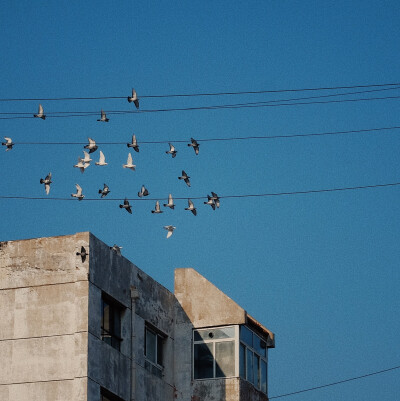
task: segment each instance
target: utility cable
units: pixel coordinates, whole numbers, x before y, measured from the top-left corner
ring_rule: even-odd
[[[221,96],[242,95],[254,94],[277,93],[297,92],[314,91],[321,91],[347,89],[381,87],[392,86],[398,86],[400,83],[396,83],[375,84],[363,85],[340,86],[330,87],[320,87],[296,89],[284,89],[270,90],[248,91],[226,92],[191,93],[185,94],[143,95],[139,96],[140,99],[145,98],[160,98],[183,97]],[[118,99],[126,99],[128,96],[103,96],[99,97],[72,97],[26,98],[0,98],[0,102],[25,101],[55,101],[78,100],[95,100]]]
[[[390,368],[370,373],[355,377],[323,385],[313,387],[306,389],[293,392],[275,396],[269,397],[270,400],[273,399],[281,398],[298,394],[311,391],[317,390],[323,388],[332,386],[352,381],[357,380],[375,375],[381,374],[398,369],[400,368],[400,366],[396,366],[391,368]]]
[[[284,196],[293,195],[334,192],[365,189],[400,186],[400,182],[396,182],[394,183],[390,183],[370,185],[349,187],[334,188],[310,190],[287,192],[268,193],[258,194],[228,195],[223,195],[219,196],[219,199],[239,198],[262,197]],[[40,197],[18,196],[11,196],[1,195],[0,199],[39,200],[73,201],[78,201],[73,198],[49,197]],[[162,199],[166,199],[166,197],[160,197],[158,198],[143,198],[139,199],[135,198],[84,198],[83,201],[120,201],[124,199],[131,201],[156,201]],[[207,196],[198,196],[192,197],[174,197],[174,200],[188,200],[207,199]]]

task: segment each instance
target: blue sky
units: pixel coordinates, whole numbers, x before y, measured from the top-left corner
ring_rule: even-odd
[[[215,211],[197,199],[198,216],[184,210],[187,201],[177,201],[176,210],[153,216],[154,201],[133,202],[133,215],[118,208],[119,201],[62,201],[1,199],[0,241],[91,231],[105,243],[122,245],[124,255],[172,291],[174,267],[194,267],[277,335],[276,348],[269,353],[269,396],[274,396],[400,365],[399,324],[399,187],[269,197],[221,199],[221,208]],[[354,1],[146,2],[121,2],[18,1],[0,9],[2,61],[1,65],[0,98],[125,97],[134,86],[140,96],[152,95],[273,90],[363,85],[399,82],[400,3],[396,1]],[[1,137],[10,136],[17,144],[10,153],[0,148],[1,196],[47,197],[38,180],[52,171],[51,197],[68,198],[79,182],[87,198],[96,198],[98,189],[107,182],[113,199],[136,198],[142,184],[149,188],[151,198],[164,202],[170,192],[177,197],[198,197],[214,191],[222,196],[301,191],[399,182],[399,130],[393,130],[341,135],[236,141],[202,141],[198,157],[185,143],[175,143],[178,153],[175,159],[165,154],[169,144],[141,143],[139,154],[132,152],[137,172],[121,169],[129,151],[125,144],[135,132],[139,143],[146,142],[260,136],[331,132],[399,126],[399,99],[274,107],[111,115],[108,125],[96,121],[99,116],[61,118],[0,120]],[[395,400],[400,392],[399,370],[287,398],[295,400]],[[325,91],[212,97],[141,99],[141,110],[193,107],[274,100],[329,94]],[[134,110],[123,98],[84,101],[41,101],[46,112],[73,111]],[[100,142],[116,142],[122,145],[99,145],[109,163],[107,167],[90,166],[83,175],[73,167],[89,136]],[[39,101],[0,102],[1,113],[36,113]],[[400,96],[399,89],[361,95],[365,97]],[[75,142],[79,145],[24,145],[17,142]],[[191,188],[177,179],[183,168],[191,177]],[[163,226],[169,224],[178,227],[168,241]]]

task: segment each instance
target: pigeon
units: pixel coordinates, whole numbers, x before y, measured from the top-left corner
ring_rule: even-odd
[[[188,200],[188,208],[185,208],[185,210],[188,210],[192,212],[195,216],[197,215],[197,211],[195,207],[194,206],[193,202],[189,199]]]
[[[127,143],[127,146],[128,148],[131,147],[137,152],[139,152],[139,145],[137,144],[137,140],[135,135],[133,133],[132,137],[132,141],[131,143]]]
[[[84,158],[82,159],[84,163],[90,163],[92,160],[89,155],[86,151],[82,151],[84,152]]]
[[[133,163],[132,156],[130,152],[128,155],[127,162],[128,163],[121,165],[124,167],[122,168],[127,168],[133,170],[131,171],[135,171],[136,164],[135,166]]]
[[[199,146],[200,146],[197,141],[193,138],[191,138],[191,143],[187,145],[190,147],[193,147],[194,150],[196,155],[200,154],[199,153]]]
[[[216,206],[216,205],[213,198],[208,195],[207,194],[208,201],[207,202],[203,202],[205,203],[203,204],[210,205],[214,211]]]
[[[137,96],[137,94],[135,90],[135,89],[132,88],[132,96],[129,96],[127,99],[129,103],[134,103],[137,109],[139,109],[139,100]]]
[[[168,203],[167,204],[163,204],[165,208],[166,207],[170,207],[168,208],[174,209],[175,206],[173,202],[172,194],[169,194],[168,201]]]
[[[89,153],[91,153],[95,152],[98,148],[98,146],[97,146],[95,141],[93,139],[89,138],[88,137],[89,144],[84,146],[84,148],[89,150]]]
[[[138,191],[138,195],[139,197],[148,196],[149,194],[148,190],[146,189],[144,185],[143,184],[139,193]]]
[[[164,230],[165,229],[168,231],[167,236],[166,238],[170,238],[172,236],[173,232],[173,231],[177,228],[171,225],[167,225],[169,226],[164,226]]]
[[[99,189],[99,194],[101,194],[101,198],[103,198],[108,195],[108,194],[110,191],[108,186],[104,183],[104,187],[103,189]]]
[[[105,157],[102,151],[100,151],[99,161],[94,163],[96,164],[94,165],[104,166],[108,164],[107,162],[106,164]]]
[[[111,250],[117,254],[117,255],[121,256],[121,250],[123,248],[115,244],[111,247],[109,247],[110,249]]]
[[[131,205],[130,205],[128,200],[126,197],[124,200],[124,203],[119,205],[120,208],[124,208],[128,213],[132,214]]]
[[[163,213],[163,211],[161,211],[159,201],[156,201],[155,209],[150,211],[152,212],[150,213],[157,213],[155,214]]]
[[[11,150],[14,145],[14,143],[13,143],[11,138],[7,137],[5,137],[3,138],[7,141],[6,142],[2,142],[2,145],[5,146],[6,146],[6,151],[7,151]]]
[[[82,193],[82,189],[79,184],[76,184],[77,193],[75,194],[71,194],[71,196],[77,198],[80,202],[84,197],[84,195]]]
[[[77,255],[81,256],[82,263],[84,263],[86,259],[86,256],[89,254],[85,251],[87,250],[82,246],[81,248],[81,252],[76,252],[76,256]]]
[[[178,179],[183,180],[184,180],[188,187],[189,186],[190,188],[190,180],[189,182],[190,175],[189,177],[183,169],[182,171],[182,176],[178,177]]]
[[[50,190],[50,184],[52,183],[51,178],[51,171],[45,178],[45,179],[40,178],[40,184],[44,184],[45,186],[45,190],[47,195],[49,194]]]
[[[38,113],[33,115],[35,116],[34,117],[43,119],[44,121],[46,117],[46,115],[44,113],[44,112],[43,108],[41,104],[39,104],[39,106]]]
[[[101,112],[101,118],[96,121],[105,122],[109,122],[109,120],[106,116],[106,114],[102,109]]]
[[[169,144],[170,150],[165,152],[168,154],[171,154],[173,159],[174,157],[175,159],[177,152],[174,146],[170,143]]]
[[[80,157],[78,157],[78,163],[72,166],[80,169],[81,173],[84,173],[85,169],[91,164],[87,163],[84,163],[84,159],[83,159]]]
[[[212,196],[210,197],[213,199],[216,206],[218,209],[220,206],[220,200],[219,196],[215,193],[211,191]]]

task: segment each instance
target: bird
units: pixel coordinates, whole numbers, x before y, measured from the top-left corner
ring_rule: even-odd
[[[151,213],[157,213],[155,214],[163,213],[163,211],[161,211],[159,201],[156,201],[155,208],[154,210],[151,210]]]
[[[216,206],[218,209],[220,206],[220,200],[219,196],[215,193],[211,191],[212,196],[210,197],[213,199]]]
[[[213,198],[211,196],[207,195],[208,200],[207,202],[203,202],[205,203],[203,204],[210,205],[214,211],[215,210],[216,205]]]
[[[81,160],[85,163],[90,163],[92,160],[89,155],[90,154],[85,151],[83,151],[84,155],[84,158]]]
[[[79,184],[76,184],[77,193],[73,194],[71,194],[71,196],[77,198],[80,202],[84,197],[84,195],[82,193],[82,189]]]
[[[85,169],[91,164],[87,163],[84,163],[84,159],[83,159],[80,157],[78,157],[78,163],[72,166],[80,169],[81,173],[84,173]]]
[[[104,166],[108,164],[107,162],[106,164],[105,157],[102,151],[100,149],[100,152],[99,161],[94,163],[96,164],[94,165]]]
[[[148,196],[149,194],[148,190],[146,189],[144,185],[143,184],[139,193],[138,191],[138,195],[139,197]]]
[[[106,116],[106,114],[102,109],[101,112],[101,118],[96,121],[105,122],[109,122],[109,120]]]
[[[185,210],[188,210],[192,212],[195,216],[197,215],[197,211],[195,207],[194,206],[193,202],[189,199],[188,200],[188,208],[185,208]]]
[[[124,208],[128,213],[132,214],[131,205],[130,205],[128,200],[126,197],[124,200],[124,203],[119,205],[120,208]]]
[[[104,187],[103,189],[99,189],[99,194],[101,194],[101,198],[103,198],[108,195],[108,194],[110,191],[108,186],[104,183]]]
[[[127,100],[128,100],[129,103],[134,103],[137,109],[139,109],[139,100],[136,93],[135,89],[132,88],[132,96],[128,96]]]
[[[88,138],[89,144],[84,146],[84,148],[89,150],[89,153],[93,153],[94,152],[98,149],[98,146],[96,144],[95,140],[94,140],[90,138]]]
[[[136,164],[135,166],[133,163],[132,156],[130,152],[128,155],[127,162],[128,163],[121,165],[124,167],[122,168],[127,168],[133,170],[131,171],[135,171]]]
[[[14,143],[13,143],[11,138],[7,137],[5,137],[3,138],[7,141],[6,142],[2,142],[2,145],[5,146],[6,146],[6,151],[7,151],[11,150],[14,145]]]
[[[51,172],[49,172],[49,173],[45,178],[45,179],[40,178],[40,184],[44,184],[45,186],[45,190],[47,195],[49,194],[50,190],[50,184],[52,183],[51,178]]]
[[[117,255],[121,256],[121,250],[123,248],[115,244],[111,247],[109,247],[110,249],[111,250],[117,254]]]
[[[167,237],[165,238],[170,238],[172,236],[173,232],[173,231],[177,228],[171,225],[166,225],[168,226],[164,226],[164,230],[165,228],[168,232],[167,233]]]
[[[200,154],[199,153],[199,146],[200,146],[197,141],[193,138],[191,138],[191,143],[186,146],[193,147],[194,150],[196,155]]]
[[[168,203],[167,204],[163,204],[165,208],[166,207],[170,207],[168,208],[174,209],[175,206],[173,202],[172,194],[169,194],[168,201]]]
[[[44,112],[43,108],[41,104],[39,104],[38,113],[33,115],[35,116],[34,117],[43,119],[44,121],[46,117],[46,115],[44,113]]]
[[[86,259],[86,257],[88,254],[84,246],[81,247],[81,252],[76,252],[76,256],[77,255],[81,256],[82,263],[84,263]]]
[[[189,186],[190,188],[190,179],[189,181],[190,175],[189,177],[183,169],[182,172],[182,176],[178,177],[179,180],[184,180],[188,187]]]
[[[133,133],[132,137],[132,141],[131,143],[127,143],[127,146],[128,148],[131,147],[137,152],[139,152],[139,145],[137,144],[137,140],[135,135]]]
[[[177,152],[174,146],[170,143],[169,144],[170,150],[165,152],[168,154],[171,154],[173,159],[174,157],[175,159]]]

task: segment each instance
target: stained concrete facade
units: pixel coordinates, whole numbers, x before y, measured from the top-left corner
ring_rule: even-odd
[[[260,338],[264,338],[268,348],[274,347],[274,334],[250,317],[246,311],[193,269],[175,269],[175,289],[173,294],[128,260],[115,252],[88,231],[73,235],[4,242],[0,242],[0,401],[100,401],[102,394],[120,401],[188,401],[266,401],[267,395],[239,376],[204,380],[193,380],[193,330],[199,328],[248,325]],[[120,340],[118,349],[108,344],[102,336],[102,300],[112,299],[120,312]],[[162,366],[149,361],[144,352],[146,328],[154,332],[162,343]],[[85,261],[77,254],[83,245],[88,254]]]

